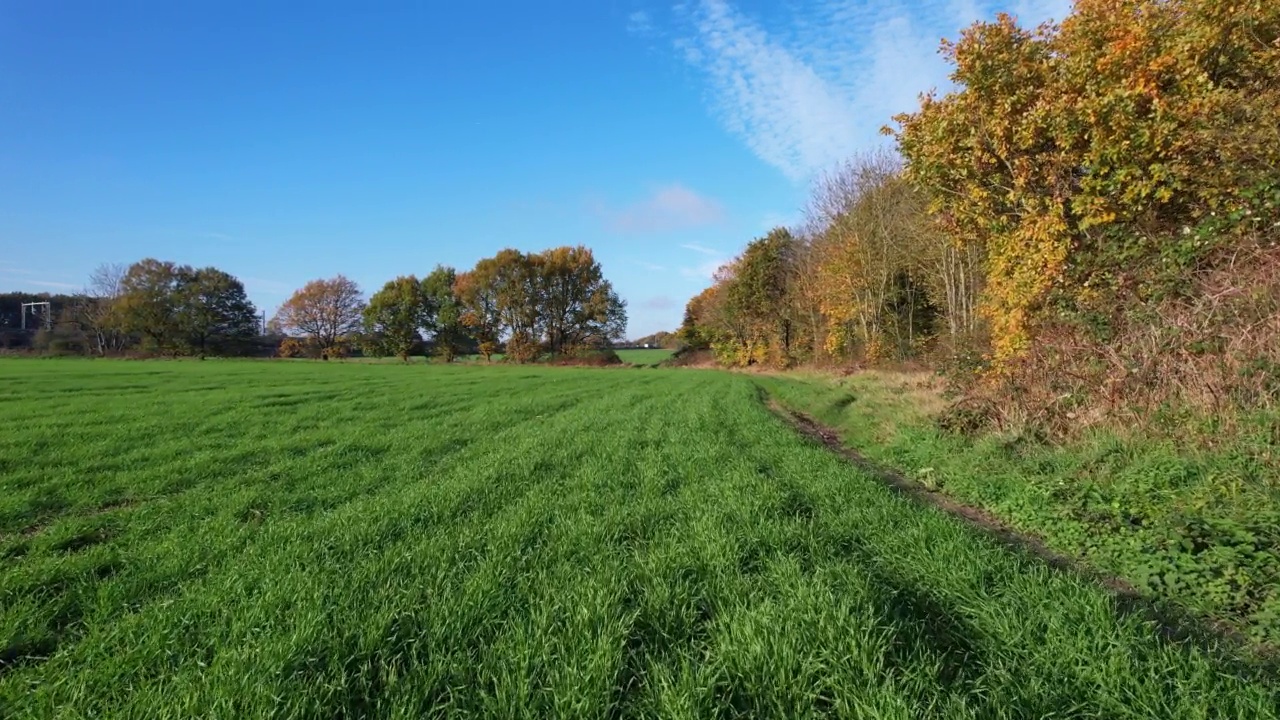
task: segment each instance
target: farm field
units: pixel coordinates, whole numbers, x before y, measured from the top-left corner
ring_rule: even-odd
[[[1277,718],[1280,684],[1199,645],[1168,641],[1142,616],[1121,611],[1105,589],[1004,546],[961,521],[895,493],[773,416],[757,378],[719,372],[293,362],[147,362],[3,360],[0,399],[0,717],[458,717]]]
[[[617,351],[619,358],[625,363],[640,365],[655,365],[669,359],[675,352],[670,349],[656,348],[640,349],[622,349]]]
[[[672,357],[675,351],[669,349],[653,348],[651,349],[622,349],[615,351],[623,363],[644,366],[656,365]],[[392,357],[379,357],[365,358],[354,358],[350,361],[377,364],[397,363],[404,364],[400,359]],[[465,355],[455,361],[457,363],[484,364],[484,358],[479,355]],[[413,363],[440,362],[437,360],[414,356],[409,362]],[[505,355],[498,353],[491,356],[491,364],[501,361]]]

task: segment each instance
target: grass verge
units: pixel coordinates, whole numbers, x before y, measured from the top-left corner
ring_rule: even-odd
[[[838,379],[819,375],[762,377],[757,381],[780,403],[836,430],[845,443],[878,464],[897,469],[924,486],[990,512],[1016,528],[1040,536],[1049,547],[1125,579],[1144,595],[1176,613],[1187,612],[1205,621],[1227,624],[1242,633],[1257,654],[1272,656],[1280,645],[1280,488],[1275,471],[1259,465],[1256,453],[1235,452],[1231,448],[1191,449],[1163,440],[1098,431],[1064,446],[1051,446],[1021,437],[993,435],[969,438],[939,430],[931,418],[941,403],[927,375],[868,373]]]

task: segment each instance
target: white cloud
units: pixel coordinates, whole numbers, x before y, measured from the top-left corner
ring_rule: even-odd
[[[38,274],[35,271],[10,265],[6,263],[0,263],[0,274],[9,275],[29,276]]]
[[[897,113],[915,109],[919,94],[947,83],[948,69],[936,51],[941,37],[956,38],[961,28],[1003,9],[1016,13],[1023,25],[1033,25],[1052,17],[1061,18],[1069,8],[1070,0],[927,0],[915,4],[901,0],[819,0],[782,18],[759,19],[746,14],[726,0],[699,0],[673,8],[672,46],[676,54],[704,77],[711,109],[728,131],[742,139],[754,154],[795,181],[804,181],[857,151],[888,142],[878,131]]]
[[[64,291],[77,291],[82,289],[82,285],[62,281],[33,279],[41,276],[48,277],[67,277],[62,273],[47,273],[12,265],[8,263],[0,262],[0,277],[20,287],[26,286]]]
[[[692,243],[679,246],[685,249],[695,253],[704,259],[692,264],[680,267],[679,272],[683,277],[700,280],[709,280],[713,278],[717,270],[730,260],[729,256],[719,250]]]
[[[693,243],[681,244],[682,248],[690,250],[706,255],[719,257],[723,254],[721,251],[703,246]]]
[[[713,279],[716,273],[724,264],[728,262],[728,258],[723,257],[705,261],[692,266],[680,267],[680,272],[684,277],[701,280],[709,280]]]
[[[651,34],[654,30],[652,21],[648,13],[642,10],[629,13],[627,27],[628,32],[643,36]]]
[[[656,189],[648,198],[619,209],[611,209],[601,205],[596,210],[610,231],[622,233],[651,233],[668,232],[717,224],[723,221],[725,216],[723,207],[717,202],[701,195],[677,183]]]

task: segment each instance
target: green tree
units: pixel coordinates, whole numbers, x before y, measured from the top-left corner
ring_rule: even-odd
[[[125,330],[143,336],[154,350],[161,352],[173,351],[181,338],[182,330],[180,320],[178,291],[183,278],[195,272],[188,266],[179,266],[172,262],[148,258],[130,265],[120,283],[121,293],[117,303],[118,319]]]
[[[786,228],[776,228],[763,237],[751,242],[733,265],[733,278],[726,286],[725,312],[734,317],[750,361],[763,360],[762,353],[777,364],[787,364],[790,358],[793,322],[787,297],[790,262],[797,243]]]
[[[363,311],[364,328],[374,339],[374,347],[382,354],[393,355],[407,361],[415,344],[421,342],[423,332],[435,330],[437,307],[434,297],[428,291],[425,283],[411,275],[397,277],[372,296]]]
[[[462,320],[464,311],[462,302],[456,293],[457,273],[452,267],[439,265],[423,280],[422,289],[436,309],[433,343],[435,353],[448,363],[464,352],[469,340],[466,327]]]
[[[601,267],[588,248],[564,246],[531,255],[507,248],[491,258],[482,259],[471,272],[458,277],[454,287],[462,309],[461,318],[480,344],[487,359],[501,339],[506,340],[506,358],[518,362],[531,362],[544,352],[563,353],[590,346],[607,346],[622,337],[626,326],[626,305],[603,276]]]
[[[203,358],[211,348],[227,350],[254,337],[259,332],[259,321],[256,308],[249,300],[242,283],[232,275],[213,267],[194,270],[183,269],[179,273],[174,290],[177,328],[187,348]]]
[[[589,248],[564,246],[547,250],[538,255],[534,267],[538,280],[537,303],[547,349],[553,353],[563,353],[587,345],[606,345],[620,339],[625,331],[626,319],[625,304],[613,290],[612,286],[603,276],[603,271]]]

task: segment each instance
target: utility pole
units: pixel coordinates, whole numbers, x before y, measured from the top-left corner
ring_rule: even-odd
[[[36,308],[42,308],[45,329],[52,329],[52,321],[51,302],[47,301],[36,301],[38,302],[21,303],[21,330],[27,330],[27,312],[29,307],[33,316],[36,314]]]

